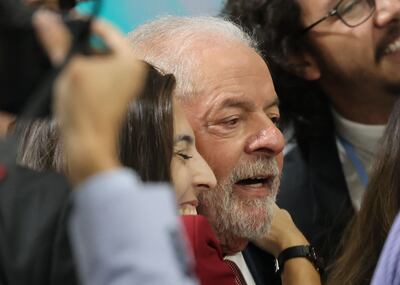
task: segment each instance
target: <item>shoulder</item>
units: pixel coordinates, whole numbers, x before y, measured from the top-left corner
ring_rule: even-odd
[[[70,191],[70,187],[67,181],[62,175],[52,172],[38,172],[21,167],[16,167],[7,170],[5,178],[0,184],[0,212],[4,214],[6,212],[14,212],[18,213],[15,217],[21,216],[21,213],[25,213],[29,212],[34,215],[46,219],[53,213],[59,212],[62,207],[67,204]]]
[[[48,171],[44,172],[39,172],[19,166],[7,168],[4,179],[0,182],[0,195],[5,196],[19,196],[17,197],[26,196],[47,195],[57,199],[63,199],[68,196],[70,187],[65,177],[57,173]]]
[[[57,173],[47,172],[38,172],[20,167],[8,169],[5,178],[0,184],[0,237],[0,269],[8,279],[20,280],[21,284],[43,284],[51,279],[57,284],[77,284],[74,271],[73,262],[69,247],[69,241],[66,232],[66,222],[68,211],[70,188],[65,178]]]

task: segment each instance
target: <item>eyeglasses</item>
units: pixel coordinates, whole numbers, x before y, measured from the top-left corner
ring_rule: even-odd
[[[311,29],[325,20],[333,16],[337,16],[346,26],[351,27],[355,27],[362,24],[366,21],[371,17],[375,10],[375,0],[340,0],[336,6],[323,17],[317,21],[302,30],[305,34],[307,32]]]

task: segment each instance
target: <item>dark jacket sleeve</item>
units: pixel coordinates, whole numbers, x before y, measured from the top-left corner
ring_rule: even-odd
[[[15,285],[62,285],[66,284],[73,285],[77,283],[73,260],[66,228],[68,209],[69,185],[63,177],[54,173],[39,173],[19,167],[7,169],[7,173],[0,183],[0,284]]]

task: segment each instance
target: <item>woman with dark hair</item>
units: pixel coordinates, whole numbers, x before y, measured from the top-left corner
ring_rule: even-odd
[[[126,119],[120,131],[119,148],[119,158],[123,165],[134,169],[142,180],[146,182],[173,182],[177,196],[177,200],[185,212],[194,213],[197,206],[196,192],[213,187],[217,184],[215,177],[208,165],[197,151],[193,132],[178,104],[172,98],[172,92],[175,85],[174,75],[161,75],[154,67],[149,67],[149,71],[144,89],[136,99],[129,106]],[[58,172],[68,172],[68,164],[63,154],[62,141],[59,136],[57,123],[50,119],[27,122],[22,121],[17,123],[15,130],[19,135],[20,143],[18,156],[21,164],[35,170],[54,170]]]
[[[172,157],[173,141],[173,113],[171,93],[175,84],[173,75],[162,75],[150,66],[144,90],[139,95],[136,100],[131,103],[128,109],[126,120],[120,132],[119,148],[119,158],[124,165],[133,168],[144,181],[152,181],[157,182],[161,181],[170,182],[170,162]],[[19,145],[18,159],[21,164],[35,170],[54,170],[58,172],[64,172],[68,171],[67,163],[63,155],[62,141],[59,135],[57,123],[53,120],[44,119],[42,120],[26,121],[22,120],[16,123],[15,130],[20,138]]]
[[[373,273],[386,238],[397,214],[400,209],[400,100],[398,100],[395,105],[388,123],[382,142],[381,149],[372,174],[359,214],[353,220],[349,226],[348,231],[345,237],[341,255],[337,261],[333,266],[332,271],[329,277],[328,284],[349,285],[355,285],[370,284]]]

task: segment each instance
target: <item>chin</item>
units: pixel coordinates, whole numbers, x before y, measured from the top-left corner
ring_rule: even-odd
[[[255,199],[245,201],[241,200],[237,203],[233,203],[233,206],[228,209],[221,207],[201,207],[200,209],[201,213],[208,218],[219,240],[229,245],[228,248],[241,248],[247,245],[248,240],[255,239],[266,235],[270,228],[272,220],[274,198],[269,203],[264,200],[260,201]]]
[[[202,191],[199,195],[199,212],[207,217],[221,243],[227,252],[237,252],[242,250],[246,247],[249,240],[255,239],[266,235],[270,228],[272,221],[274,210],[276,194],[279,187],[279,169],[277,168],[275,160],[261,160],[248,164],[240,164],[232,173],[229,177],[224,179],[211,191]],[[259,187],[249,187],[249,183],[255,183],[254,180],[258,183]],[[237,177],[256,177],[239,180],[239,184]],[[261,177],[259,173],[268,173]]]
[[[234,195],[226,199],[215,199],[218,197],[203,197],[201,204],[200,202],[199,212],[208,218],[215,232],[220,240],[229,240],[229,244],[238,244],[241,246],[246,246],[247,241],[253,239],[266,235],[270,228],[272,221],[275,199],[274,195],[271,197],[266,197],[263,199],[251,198],[253,199],[244,199],[238,196]],[[231,242],[230,240],[238,240],[238,242]],[[220,201],[219,203],[215,203],[215,201]]]
[[[231,237],[221,237],[220,240],[222,250],[225,255],[233,255],[244,250],[247,246],[249,241],[246,239]]]

